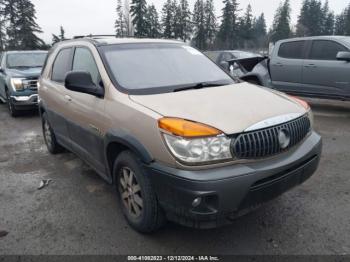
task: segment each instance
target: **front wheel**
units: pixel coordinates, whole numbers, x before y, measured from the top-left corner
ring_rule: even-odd
[[[118,194],[119,194],[122,211],[128,222],[134,229],[142,233],[151,233],[156,231],[165,223],[165,217],[159,205],[157,198],[153,189],[149,178],[143,169],[137,157],[131,151],[124,151],[117,158],[114,165],[114,176]]]
[[[19,111],[17,110],[16,109],[13,104],[10,97],[8,90],[6,90],[6,95],[7,105],[9,112],[12,118],[13,117],[17,117],[19,115]]]

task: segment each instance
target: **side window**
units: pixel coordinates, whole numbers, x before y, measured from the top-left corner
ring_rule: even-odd
[[[230,53],[224,52],[226,53],[223,53],[221,58],[221,62],[224,61],[226,62],[230,60],[235,59],[234,55]]]
[[[73,71],[86,71],[90,73],[92,77],[93,82],[97,85],[99,84],[100,80],[100,76],[97,65],[96,64],[93,56],[90,51],[86,48],[76,48],[74,56],[73,65]]]
[[[349,51],[343,46],[333,41],[325,40],[316,40],[318,41],[313,41],[311,51],[309,57],[309,59],[318,60],[337,60],[336,57],[338,53],[338,52],[345,51]]]
[[[278,52],[278,56],[283,58],[294,59],[302,59],[303,57],[304,49],[306,41],[295,41],[294,42],[290,42],[284,43],[281,44]]]
[[[68,49],[62,49],[57,55],[53,65],[51,79],[56,82],[63,83],[68,72],[71,71],[71,48],[66,48]]]

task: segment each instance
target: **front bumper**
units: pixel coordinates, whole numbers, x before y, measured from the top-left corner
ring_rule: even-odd
[[[38,105],[38,94],[31,94],[33,95],[21,96],[12,96],[10,97],[12,104],[16,110],[26,110],[35,109]]]
[[[212,228],[230,223],[236,217],[263,203],[276,197],[307,180],[317,169],[321,155],[322,147],[321,137],[314,131],[303,143],[288,152],[277,157],[266,160],[234,165],[218,168],[199,171],[189,171],[176,169],[155,163],[146,167],[151,179],[160,204],[166,213],[168,219],[187,226],[199,228]],[[200,205],[193,207],[193,201],[197,198],[201,199]]]

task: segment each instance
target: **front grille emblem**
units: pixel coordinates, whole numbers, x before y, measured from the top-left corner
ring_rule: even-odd
[[[290,140],[290,135],[288,131],[289,130],[283,129],[282,129],[279,131],[278,138],[281,149],[286,149],[290,144],[291,138]]]

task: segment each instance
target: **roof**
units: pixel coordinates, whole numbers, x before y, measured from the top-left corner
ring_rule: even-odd
[[[5,51],[5,53],[10,54],[15,54],[30,53],[46,53],[49,51],[41,50],[16,50],[14,51]]]
[[[285,42],[290,41],[307,40],[339,40],[347,38],[350,38],[349,36],[337,36],[332,35],[328,36],[316,36],[304,37],[292,38],[288,39],[280,40],[282,42],[287,41]]]
[[[81,37],[75,37],[74,39],[63,41],[66,42],[87,41],[91,42],[96,45],[108,45],[119,44],[140,43],[183,43],[183,42],[175,40],[158,39],[138,38],[118,38],[114,36],[85,36]]]

